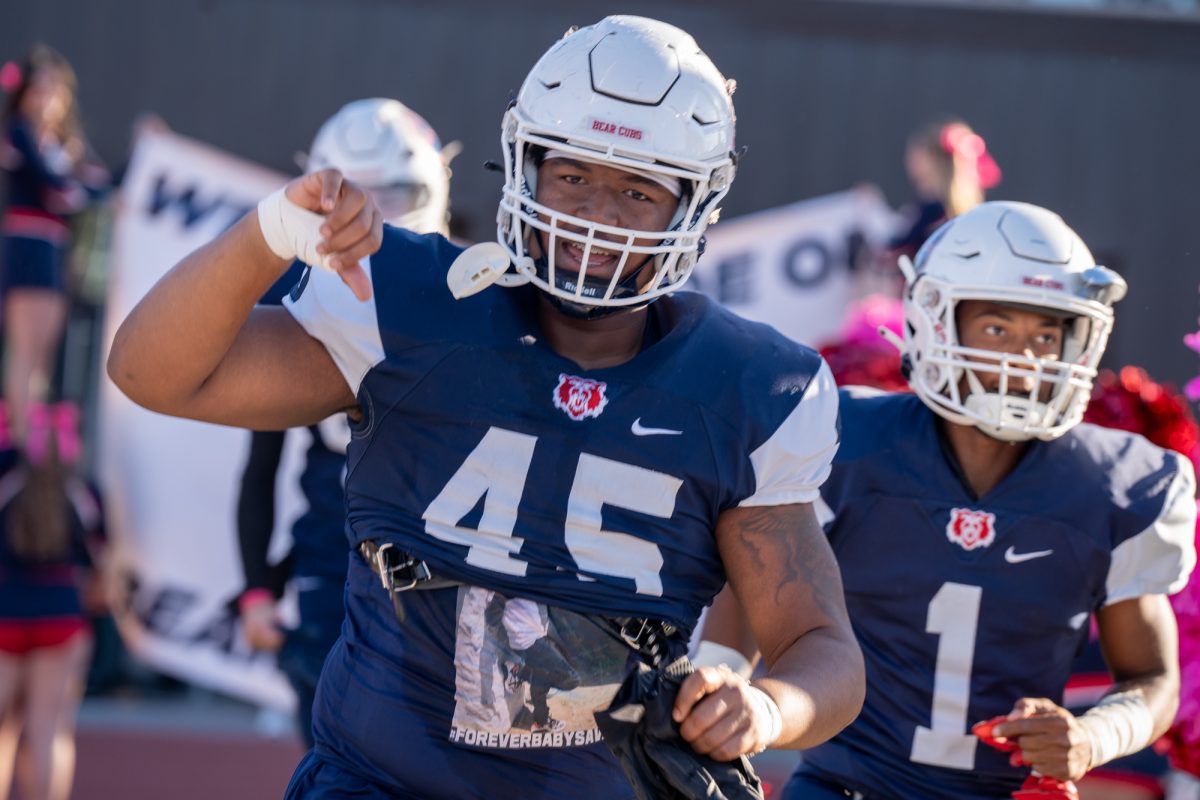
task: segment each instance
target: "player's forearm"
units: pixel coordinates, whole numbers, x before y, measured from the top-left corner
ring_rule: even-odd
[[[185,405],[202,387],[223,359],[259,297],[282,275],[290,263],[274,255],[263,240],[255,213],[251,213],[209,244],[192,253],[166,274],[136,306],[116,333],[108,361],[108,373],[114,383],[134,401],[153,410],[169,413]]]
[[[1178,670],[1168,669],[1160,673],[1117,681],[1105,694],[1105,698],[1119,695],[1139,697],[1153,720],[1153,732],[1149,740],[1156,740],[1166,732],[1173,722],[1178,711],[1180,686]]]
[[[779,708],[783,722],[781,734],[772,747],[788,749],[806,749],[828,740],[852,722],[861,709],[865,695],[865,669],[861,652],[849,629],[817,628],[799,638],[771,666],[768,675],[752,683],[772,697]]]

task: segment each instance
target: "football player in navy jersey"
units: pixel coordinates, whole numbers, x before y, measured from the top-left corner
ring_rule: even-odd
[[[254,431],[240,487],[238,506],[238,536],[246,587],[238,603],[245,637],[253,648],[279,652],[278,663],[296,692],[299,729],[311,747],[311,706],[324,658],[338,637],[344,613],[345,556],[343,479],[346,447],[350,437],[345,414],[339,413],[307,428],[310,443],[299,483],[308,506],[292,526],[293,547],[284,563],[295,588],[299,610],[298,626],[286,631],[280,629],[273,589],[279,582],[268,563],[268,551],[275,518],[275,485],[284,445],[284,431]],[[387,223],[419,232],[447,232],[450,171],[439,138],[424,119],[395,99],[371,98],[348,103],[320,127],[305,161],[309,171],[332,167],[367,190]],[[278,306],[303,273],[304,265],[297,261],[259,302]]]
[[[788,798],[1007,798],[1033,771],[1061,781],[1078,779],[1089,769],[1145,747],[1167,729],[1178,703],[1176,628],[1166,595],[1182,588],[1194,564],[1195,480],[1190,462],[1133,434],[1080,423],[1125,283],[1115,272],[1097,265],[1081,239],[1057,215],[1032,205],[984,203],[940,228],[906,268],[905,337],[891,337],[901,350],[913,394],[889,394],[854,388],[842,391],[842,442],[831,476],[820,492],[832,515],[826,529],[842,571],[850,614],[867,663],[868,693],[861,717],[834,739],[810,751],[783,794]],[[1060,706],[1074,656],[1085,641],[1094,614],[1114,686],[1095,708],[1077,718]],[[748,656],[753,646],[738,635],[736,600],[723,596],[712,609],[704,636]],[[1004,716],[993,732],[1020,748],[1014,756],[980,745],[971,726]],[[707,647],[698,662],[724,660],[743,668],[730,650]]]
[[[614,16],[565,36],[538,61],[501,124],[506,172],[496,243],[466,252],[441,237],[388,228],[362,191],[330,170],[295,180],[230,230],[174,267],[126,320],[113,342],[109,374],[137,402],[165,413],[263,428],[311,423],[341,409],[353,416],[346,489],[351,554],[343,633],[326,662],[314,706],[315,745],[294,776],[288,797],[632,797],[632,791],[593,718],[640,659],[681,656],[701,610],[728,579],[743,603],[770,669],[752,685],[724,668],[701,668],[683,682],[673,711],[682,737],[695,751],[724,761],[767,747],[812,747],[842,729],[860,710],[863,666],[844,607],[838,571],[812,508],[837,445],[835,386],[819,355],[692,293],[678,293],[701,250],[702,234],[735,175],[732,87],[686,33],[652,19]],[[506,680],[514,644],[495,618],[496,595],[537,605],[549,641],[525,648],[517,680]],[[280,310],[252,306],[297,255],[312,265]],[[532,701],[557,723],[537,724],[525,695],[534,684],[546,690]]]

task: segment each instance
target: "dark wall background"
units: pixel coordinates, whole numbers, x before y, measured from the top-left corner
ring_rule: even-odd
[[[732,217],[873,180],[897,204],[910,197],[902,167],[903,140],[910,130],[936,116],[959,113],[984,134],[1006,177],[992,197],[1029,200],[1059,210],[1096,252],[1128,277],[1132,292],[1121,306],[1107,364],[1138,363],[1156,376],[1181,383],[1196,372],[1196,358],[1179,343],[1200,312],[1200,214],[1192,191],[1200,171],[1200,23],[863,2],[760,0],[627,3],[445,0],[437,3],[396,0],[0,0],[0,58],[16,57],[35,39],[62,49],[80,72],[85,118],[98,150],[113,164],[125,158],[131,120],[141,111],[156,111],[178,131],[279,169],[295,171],[291,154],[306,147],[319,124],[344,102],[366,96],[396,96],[426,116],[445,141],[460,139],[465,149],[455,164],[453,206],[475,237],[489,237],[500,178],[478,166],[498,154],[498,124],[504,105],[536,58],[569,26],[618,12],[656,16],[688,29],[727,75],[738,79],[739,141],[750,148],[725,209]]]

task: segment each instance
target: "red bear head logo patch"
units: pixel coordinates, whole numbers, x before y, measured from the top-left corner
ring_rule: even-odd
[[[589,417],[599,417],[608,401],[605,395],[606,383],[564,374],[559,374],[559,381],[553,392],[553,401],[555,406],[563,411],[574,420],[582,420]]]
[[[953,508],[946,530],[948,540],[968,550],[990,546],[995,538],[995,515],[987,512],[961,508]]]

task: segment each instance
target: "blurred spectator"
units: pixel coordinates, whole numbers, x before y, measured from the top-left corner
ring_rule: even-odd
[[[91,639],[85,613],[103,609],[104,595],[97,563],[103,538],[102,516],[97,494],[71,471],[79,457],[78,410],[72,405],[34,406],[31,410],[25,460],[11,461],[0,477],[0,637],[0,715],[6,726],[19,725],[20,745],[16,753],[15,779],[24,800],[65,800],[70,794],[74,770],[74,723],[90,652]],[[0,775],[13,775],[13,764],[2,764]]]
[[[0,86],[6,92],[0,162],[7,179],[7,203],[0,225],[0,292],[3,298],[3,319],[6,350],[3,387],[11,434],[17,447],[24,447],[30,405],[45,400],[68,308],[65,291],[65,257],[71,236],[67,220],[106,190],[111,176],[91,151],[79,121],[74,71],[64,57],[45,45],[35,45],[21,63],[9,62],[0,67]]]
[[[987,150],[985,140],[960,119],[950,119],[928,125],[910,136],[905,153],[906,172],[917,195],[916,205],[908,209],[909,227],[891,242],[893,259],[905,254],[911,259],[930,235],[945,221],[962,214],[985,200],[985,191],[997,185],[1001,178],[1000,169]]]

